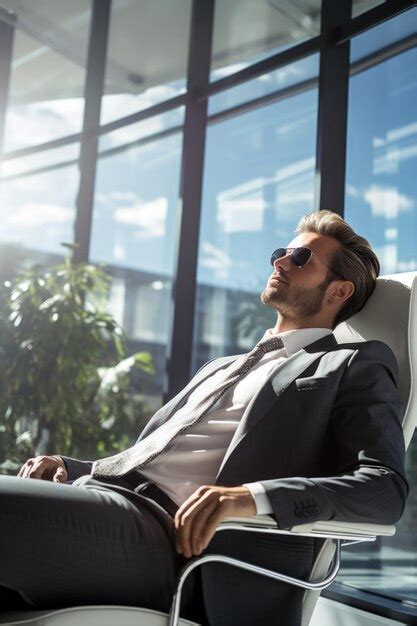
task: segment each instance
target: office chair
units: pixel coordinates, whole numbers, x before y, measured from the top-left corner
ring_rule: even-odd
[[[0,613],[0,625],[55,626],[112,626],[115,622],[121,626],[200,626],[194,622],[180,618],[181,599],[183,587],[188,575],[196,568],[208,562],[222,562],[280,581],[305,589],[302,613],[302,626],[308,626],[321,590],[331,584],[339,570],[342,546],[365,541],[373,541],[379,536],[391,536],[395,534],[395,527],[375,524],[320,521],[314,523],[298,525],[288,529],[279,529],[270,515],[261,515],[248,518],[228,518],[221,523],[216,532],[227,530],[323,538],[324,542],[317,556],[308,580],[302,580],[219,554],[209,554],[190,559],[180,573],[171,608],[170,614],[142,608],[107,605],[73,607],[56,610],[20,611]],[[378,340],[385,342],[395,354],[399,367],[399,393],[404,404],[403,430],[406,448],[411,441],[417,422],[417,399],[414,381],[417,370],[417,271],[379,277],[374,291],[363,309],[349,320],[338,325],[334,331],[338,343]]]

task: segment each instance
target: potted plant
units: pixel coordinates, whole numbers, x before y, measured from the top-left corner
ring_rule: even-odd
[[[11,282],[5,282],[0,299],[0,472],[15,473],[28,457],[40,454],[66,454],[82,458],[96,458],[119,452],[133,442],[149,414],[149,410],[142,396],[130,385],[132,371],[137,367],[149,374],[155,373],[151,355],[143,351],[126,357],[127,340],[122,329],[105,309],[104,301],[110,279],[101,268],[87,263],[74,263],[73,258],[73,245],[63,244],[72,251],[63,262],[48,268],[35,267],[20,274]]]

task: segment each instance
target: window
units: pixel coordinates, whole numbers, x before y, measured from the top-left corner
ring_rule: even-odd
[[[249,64],[272,55],[296,44],[319,35],[320,29],[320,16],[321,0],[302,0],[296,3],[279,0],[270,0],[263,2],[254,2],[250,0],[227,0],[216,2],[213,40],[212,49],[212,67],[211,80],[216,80],[233,73]]]
[[[59,152],[63,150],[68,155],[68,149],[53,150],[55,163],[51,168],[46,168],[42,171],[24,172],[30,162],[30,158],[22,158],[2,165],[8,166],[9,175],[0,179],[0,193],[2,218],[0,222],[0,252],[6,264],[2,266],[1,277],[8,278],[21,268],[38,263],[44,265],[56,262],[67,253],[60,243],[72,243],[75,214],[75,202],[79,180],[79,172],[76,164],[66,165],[64,156]],[[45,163],[53,157],[46,152],[35,156],[42,156]],[[80,145],[76,144],[71,148],[75,155],[78,151]]]
[[[270,271],[269,258],[274,249],[290,240],[299,217],[313,209],[316,127],[317,119],[317,90],[314,89],[279,102],[209,126],[206,147],[206,162],[199,249],[197,303],[192,371],[194,371],[209,358],[219,355],[242,352],[252,347],[267,327],[275,324],[275,314],[260,303],[260,296]]]
[[[209,114],[213,115],[224,110],[266,95],[296,86],[317,78],[319,67],[319,55],[313,55],[268,73],[264,74],[253,80],[223,91],[209,99]]]
[[[352,77],[349,86],[349,105],[345,219],[368,239],[380,258],[382,275],[417,269],[417,182],[415,174],[417,170],[417,115],[415,104],[417,97],[416,67],[417,63],[417,50],[413,47]],[[411,489],[405,514],[399,523],[394,537],[379,539],[373,544],[348,547],[345,553],[339,579],[345,584],[402,600],[412,604],[417,602],[417,543],[415,529],[417,518],[417,439],[416,434],[407,453],[407,471]],[[352,58],[357,58],[358,50],[362,53],[366,42],[386,40],[386,35],[398,40],[401,30],[406,37],[412,25],[416,29],[417,11],[413,9],[352,41]]]
[[[109,308],[127,332],[132,348],[151,352],[157,372],[152,383],[146,376],[147,392],[158,397],[160,405],[164,384],[166,356],[170,330],[172,280],[176,256],[178,217],[178,197],[182,133],[176,132],[162,139],[148,140],[144,145],[136,145],[138,131],[135,125],[123,128],[125,137],[123,149],[101,153],[98,163],[90,257],[93,263],[104,263],[108,272],[114,277],[110,294]],[[120,140],[118,130],[103,139],[107,147]],[[146,121],[152,130],[164,125],[164,120],[159,117]],[[130,132],[133,140],[132,147],[128,146],[127,140]],[[178,119],[182,121],[182,112],[176,112]],[[141,132],[147,135],[145,126]]]
[[[14,12],[17,18],[15,31],[4,145],[4,151],[12,151],[32,145],[46,142],[63,136],[81,131],[84,107],[84,86],[86,75],[86,63],[91,14],[91,0],[38,0],[34,2],[30,0],[2,0],[2,6]]]
[[[112,5],[106,67],[105,86],[101,112],[101,124],[107,123],[176,96],[185,92],[186,72],[188,56],[189,25],[191,14],[191,0],[176,0],[175,3],[153,2],[146,0],[113,0]]]

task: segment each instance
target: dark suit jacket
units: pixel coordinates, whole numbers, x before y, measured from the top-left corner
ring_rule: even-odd
[[[405,445],[402,430],[403,406],[397,390],[398,367],[394,354],[387,345],[379,341],[339,344],[332,333],[307,346],[277,365],[247,407],[229,446],[215,480],[216,485],[234,486],[259,480],[265,488],[273,509],[273,515],[280,528],[321,520],[393,524],[399,520],[405,507],[408,489],[404,466]],[[184,404],[195,387],[218,369],[226,367],[241,354],[213,359],[203,366],[183,390],[155,414],[140,435],[140,440],[156,429]],[[91,463],[63,457],[68,467],[70,479],[90,472]],[[254,561],[262,565],[258,542],[246,536],[244,541],[246,547],[252,540]]]
[[[338,520],[392,524],[399,520],[404,509],[408,488],[404,467],[404,440],[401,427],[404,408],[397,391],[398,367],[394,354],[387,345],[379,341],[337,344],[334,334],[330,334],[307,346],[276,366],[248,406],[235,433],[216,477],[215,484],[233,486],[248,482],[261,481],[272,504],[275,519],[281,528],[319,520]],[[156,429],[184,404],[195,387],[218,369],[226,367],[240,355],[215,358],[204,365],[182,391],[156,413],[139,436],[138,442]],[[64,457],[69,473],[69,480],[90,472],[92,462]]]

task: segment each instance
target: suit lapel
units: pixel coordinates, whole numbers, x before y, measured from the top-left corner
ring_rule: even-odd
[[[317,359],[321,358],[326,352],[338,345],[336,339],[332,333],[298,351],[274,367],[263,385],[251,400],[246,408],[219,469],[216,481],[230,456],[243,439],[265,415],[290,384]]]
[[[137,441],[141,440],[155,430],[167,421],[175,411],[179,410],[186,402],[188,398],[195,388],[206,380],[210,376],[219,370],[228,366],[242,354],[216,358],[205,366],[199,373],[195,375],[184,389],[170,400],[167,404],[163,405],[153,416],[142,431]]]

